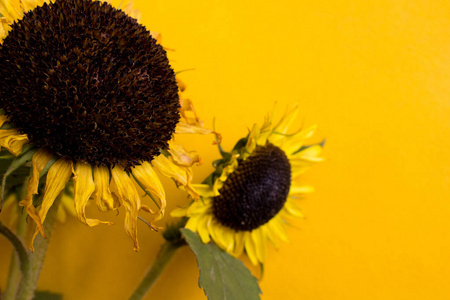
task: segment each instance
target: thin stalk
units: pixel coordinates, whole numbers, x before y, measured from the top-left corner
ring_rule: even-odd
[[[22,273],[20,269],[20,264],[19,257],[14,250],[11,256],[11,261],[8,275],[8,279],[3,297],[4,300],[13,300],[17,292],[17,288],[19,284],[21,277]],[[27,225],[26,219],[28,214],[20,214],[18,219],[17,230],[17,234],[16,234],[18,238],[23,240],[26,233]]]
[[[167,265],[175,253],[177,249],[186,244],[183,243],[171,242],[167,242],[162,245],[161,249],[156,259],[153,264],[147,272],[145,276],[139,285],[133,293],[129,299],[132,300],[137,300],[142,299],[154,284],[164,270]]]
[[[16,300],[29,300],[33,299],[39,278],[45,258],[50,238],[52,234],[53,225],[56,218],[56,214],[60,201],[60,195],[55,201],[48,213],[46,217],[45,221],[43,225],[47,238],[46,240],[40,235],[37,236],[34,242],[35,249],[34,253],[30,254],[30,267],[29,272],[24,275],[20,283]]]

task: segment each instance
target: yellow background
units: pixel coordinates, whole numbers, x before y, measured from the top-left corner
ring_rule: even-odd
[[[279,251],[270,249],[261,286],[264,299],[450,299],[450,194],[449,189],[450,167],[450,101],[450,6],[448,1],[246,1],[173,1],[137,0],[134,5],[142,11],[142,21],[150,30],[162,32],[164,46],[177,50],[169,54],[176,70],[196,68],[180,76],[188,85],[187,95],[193,100],[206,125],[210,127],[215,116],[217,129],[224,135],[223,146],[228,149],[271,109],[273,102],[278,101],[278,111],[282,113],[286,105],[299,102],[302,112],[297,124],[319,124],[316,141],[326,137],[325,161],[305,174],[304,180],[317,188],[302,204],[307,218],[288,230],[292,243],[283,245]],[[65,293],[65,299],[126,299],[153,260],[162,241],[160,235],[139,224],[141,250],[136,254],[123,230],[122,215],[116,218],[113,213],[107,216],[118,224],[90,229],[73,218],[58,227],[52,239],[39,288]],[[197,285],[198,273],[194,256],[184,247],[177,255],[146,299],[205,299]],[[211,163],[219,154],[211,144],[212,136],[182,139],[178,142],[200,151],[205,163],[196,169],[196,183],[212,170]],[[1,237],[0,285],[4,288],[10,247]],[[172,191],[167,198],[172,208],[186,202],[183,192]]]

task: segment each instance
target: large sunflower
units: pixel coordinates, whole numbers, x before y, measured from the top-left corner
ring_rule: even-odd
[[[0,145],[16,157],[7,174],[29,164],[31,170],[26,197],[20,203],[37,225],[33,240],[39,231],[45,238],[45,233],[42,225],[51,206],[72,177],[75,211],[79,220],[90,226],[111,222],[88,218],[84,210],[89,199],[93,199],[101,211],[116,210],[122,205],[125,209],[125,232],[133,239],[135,251],[139,249],[137,237],[137,221],[140,210],[152,214],[151,224],[163,217],[166,204],[165,192],[156,172],[171,178],[194,197],[199,197],[191,187],[191,166],[200,160],[195,153],[187,152],[172,140],[174,133],[210,133],[202,127],[189,100],[182,99],[175,74],[159,41],[160,36],[149,31],[137,21],[139,13],[132,9],[132,1],[118,1],[120,8],[112,7],[111,1],[73,0],[0,0],[1,25],[0,30]],[[36,197],[44,183],[41,199]]]
[[[217,170],[207,178],[203,184],[194,186],[203,200],[194,202],[187,208],[179,208],[172,211],[171,215],[177,217],[188,217],[186,228],[198,233],[204,243],[208,243],[212,240],[221,248],[236,257],[242,254],[244,249],[253,264],[264,261],[266,254],[267,239],[278,247],[279,240],[287,241],[287,235],[284,227],[289,218],[302,216],[297,200],[302,195],[313,191],[312,187],[303,185],[299,176],[314,163],[322,161],[319,156],[322,150],[322,144],[305,145],[305,140],[312,136],[315,130],[316,126],[303,129],[291,134],[287,132],[298,114],[298,108],[296,107],[286,113],[280,122],[276,126],[272,124],[273,115],[267,117],[262,127],[255,124],[247,137],[239,140],[230,154],[221,150],[223,158],[213,163]]]

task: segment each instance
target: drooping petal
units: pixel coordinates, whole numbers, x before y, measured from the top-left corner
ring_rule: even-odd
[[[141,206],[140,202],[140,198],[138,193],[131,179],[121,166],[116,166],[111,169],[111,173],[112,177],[111,186],[112,191],[117,197],[126,210],[125,219],[125,230],[127,235],[131,237],[134,243],[134,250],[137,251],[139,250],[139,245],[137,237],[137,224],[138,212]]]
[[[4,130],[0,130],[0,145],[1,147],[5,147],[9,152],[16,156],[20,154],[22,151],[23,146],[27,143],[28,143],[28,140],[27,135],[23,134],[19,134],[17,130],[15,129],[2,129]]]
[[[155,214],[159,215],[164,213],[166,206],[166,198],[164,189],[161,183],[159,178],[153,168],[147,161],[141,163],[141,165],[135,166],[132,172],[135,179],[139,184],[145,191],[147,193],[152,196],[156,196],[158,200],[159,210]]]
[[[175,163],[180,166],[189,167],[193,166],[195,164],[199,164],[201,163],[201,159],[196,151],[187,152],[183,147],[172,142],[169,142],[169,152],[171,155]]]
[[[51,153],[50,153],[43,149],[41,149],[33,155],[32,162],[32,175],[29,181],[27,188],[27,194],[24,200],[20,201],[19,205],[25,207],[27,212],[31,218],[36,222],[37,228],[40,232],[43,237],[45,237],[45,233],[43,228],[41,219],[35,208],[33,204],[33,195],[37,194],[38,190],[40,174],[52,157]]]
[[[103,166],[94,166],[93,170],[94,172],[94,177],[95,191],[93,197],[96,203],[99,210],[104,211],[116,209],[120,206],[120,203],[114,200],[110,188],[110,172],[108,168]]]
[[[65,187],[69,179],[72,175],[73,171],[73,165],[72,161],[66,158],[61,158],[54,163],[47,174],[47,178],[43,200],[39,212],[39,216],[42,223],[44,222],[49,209],[53,204],[56,198]],[[37,228],[32,239],[30,249],[34,251],[33,243],[36,236],[38,232]]]
[[[214,133],[214,131],[203,127],[199,125],[191,125],[187,123],[183,122],[180,121],[177,125],[175,131],[176,133],[181,134],[209,134]]]
[[[84,223],[91,227],[98,225],[102,223],[110,225],[113,222],[102,221],[95,219],[86,218],[85,208],[90,197],[95,190],[95,186],[92,173],[92,169],[91,165],[83,162],[77,162],[75,166],[73,181],[74,187],[74,202],[76,214],[79,220]]]
[[[171,178],[175,181],[178,186],[184,187],[190,196],[194,199],[198,199],[199,197],[195,190],[191,187],[192,176],[192,172],[190,168],[179,166],[175,164],[170,160],[163,155],[160,155],[154,159],[153,158],[152,164],[155,168],[165,176]]]
[[[8,117],[4,114],[0,115],[0,127],[3,126],[4,123],[8,121]]]

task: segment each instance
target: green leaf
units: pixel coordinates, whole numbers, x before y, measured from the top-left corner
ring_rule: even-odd
[[[196,256],[200,272],[199,286],[204,289],[205,293],[209,300],[247,300],[260,299],[259,295],[261,292],[257,280],[244,265],[241,261],[233,257],[220,249],[214,243],[203,244],[198,235],[187,229],[181,229],[183,235]]]
[[[63,298],[62,294],[58,294],[46,291],[37,291],[34,296],[33,300],[62,300]]]

